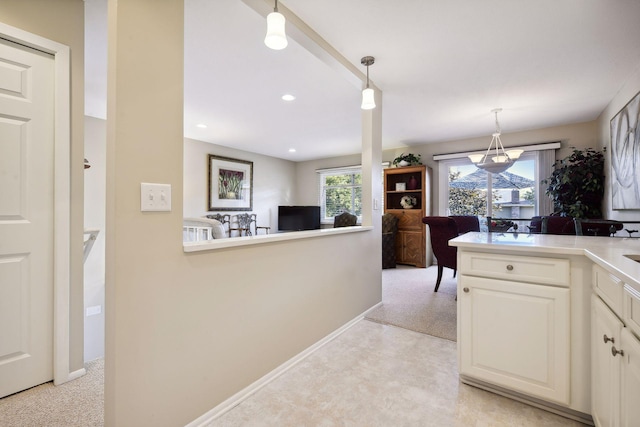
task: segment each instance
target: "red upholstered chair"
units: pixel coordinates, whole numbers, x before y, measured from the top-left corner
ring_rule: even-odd
[[[579,236],[585,235],[600,236],[605,236],[607,237],[612,235],[623,228],[624,223],[616,220],[594,219],[584,219],[574,218],[575,234]]]
[[[542,223],[541,228],[542,234],[569,235],[575,235],[575,227],[573,217],[559,216],[543,216],[542,219]]]
[[[422,218],[422,222],[429,225],[431,245],[435,256],[437,260],[438,274],[434,292],[437,292],[441,282],[444,267],[450,268],[454,270],[454,278],[457,271],[457,248],[448,245],[448,241],[456,237],[461,234],[471,231],[479,231],[479,221],[477,217],[473,216],[459,216],[445,217],[431,216]]]
[[[468,232],[475,232],[480,231],[480,227],[479,220],[477,216],[450,216],[456,223],[458,231],[458,235],[464,234]]]

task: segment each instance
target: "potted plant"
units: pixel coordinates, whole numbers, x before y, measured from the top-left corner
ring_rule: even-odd
[[[580,150],[574,147],[572,154],[554,163],[554,170],[550,176],[540,182],[548,187],[545,192],[553,201],[555,213],[564,216],[570,216],[576,218],[602,218],[602,203],[604,195],[604,152],[588,148]]]
[[[406,154],[403,153],[397,157],[393,160],[392,164],[397,167],[420,165],[422,164],[420,160],[421,154],[415,155],[410,153]]]

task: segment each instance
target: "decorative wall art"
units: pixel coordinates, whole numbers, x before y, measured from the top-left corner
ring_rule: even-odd
[[[638,93],[623,109],[614,116],[610,123],[611,141],[611,181],[612,209],[618,210],[631,209],[640,209],[640,93]]]
[[[252,188],[253,162],[235,159],[213,155],[209,155],[209,184],[208,207],[208,211],[248,211],[252,210]]]

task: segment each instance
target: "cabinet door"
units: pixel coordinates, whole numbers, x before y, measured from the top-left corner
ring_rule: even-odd
[[[396,248],[397,263],[411,264],[419,267],[423,267],[425,266],[423,242],[423,234],[420,232],[399,231],[397,235]]]
[[[612,347],[621,348],[620,336],[623,325],[611,310],[596,295],[592,295],[592,334],[591,338],[592,346],[592,416],[596,425],[602,427],[615,426],[619,425],[620,356],[616,357],[612,355]]]
[[[618,358],[622,361],[621,380],[621,418],[620,425],[623,427],[631,427],[638,426],[640,420],[640,342],[627,328],[622,330],[620,346],[625,355],[618,354]]]
[[[566,405],[570,404],[570,293],[568,288],[529,284],[461,275],[458,287],[459,350],[460,374],[543,399]]]
[[[422,222],[422,217],[424,216],[421,210],[403,210],[398,212],[398,227],[400,230],[413,231],[421,231],[425,225]]]

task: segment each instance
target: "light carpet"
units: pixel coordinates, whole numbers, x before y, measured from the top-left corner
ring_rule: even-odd
[[[0,427],[102,427],[104,423],[103,409],[104,391],[104,359],[98,359],[85,364],[87,372],[84,376],[56,387],[50,382],[32,388],[16,394],[0,399]]]
[[[388,269],[382,270],[382,305],[367,314],[365,318],[379,323],[392,325],[418,332],[450,340],[456,342],[456,295],[457,279],[453,277],[453,270],[445,268],[441,284],[437,293],[434,292],[437,275],[437,267],[419,268],[398,265],[396,269]]]

